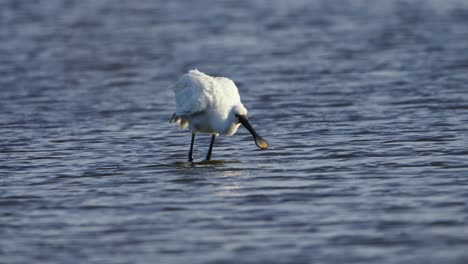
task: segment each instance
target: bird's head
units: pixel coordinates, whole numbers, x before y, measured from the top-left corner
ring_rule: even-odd
[[[231,113],[233,117],[233,118],[237,120],[237,116],[247,116],[248,111],[247,110],[242,104],[238,104],[233,107]]]

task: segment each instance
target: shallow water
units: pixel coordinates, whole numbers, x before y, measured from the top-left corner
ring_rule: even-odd
[[[0,2],[0,263],[468,263],[468,86],[468,2],[455,0],[401,1],[183,1],[24,1],[8,0]],[[173,94],[166,88],[190,68],[235,79],[254,128],[270,143],[270,150],[258,150],[247,131],[241,128],[234,137],[220,137],[215,144],[212,162],[201,162],[208,148],[209,136],[197,136],[194,163],[186,162],[191,133],[178,130],[167,122],[174,110]]]

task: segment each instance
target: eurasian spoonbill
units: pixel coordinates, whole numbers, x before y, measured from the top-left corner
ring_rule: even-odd
[[[215,139],[219,134],[229,136],[233,135],[241,124],[251,133],[256,144],[261,149],[266,149],[269,145],[263,138],[259,136],[249,123],[247,116],[247,110],[241,102],[237,87],[232,80],[224,77],[213,77],[194,69],[183,75],[181,79],[171,87],[175,94],[176,106],[176,111],[170,119],[170,123],[178,122],[181,129],[188,127],[192,133],[190,148],[188,156],[188,161],[193,161],[193,148],[196,132],[207,133],[212,134],[211,141],[207,155],[205,160],[210,160],[213,146]]]

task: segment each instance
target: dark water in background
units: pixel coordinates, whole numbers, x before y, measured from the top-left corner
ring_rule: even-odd
[[[468,263],[468,1],[318,1],[38,1],[2,0],[0,10],[0,263],[423,263]],[[228,76],[236,81],[255,128],[272,144],[269,151],[258,151],[244,128],[231,138],[219,138],[213,152],[214,164],[185,164],[190,138],[189,131],[179,131],[167,122],[174,109],[173,94],[166,88],[192,67],[211,74]],[[209,136],[198,136],[195,155],[200,161],[207,151]]]

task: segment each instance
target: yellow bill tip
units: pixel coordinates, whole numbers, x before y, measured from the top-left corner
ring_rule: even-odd
[[[266,149],[270,146],[269,145],[264,139],[260,138],[256,138],[255,142],[257,146],[261,149]]]

